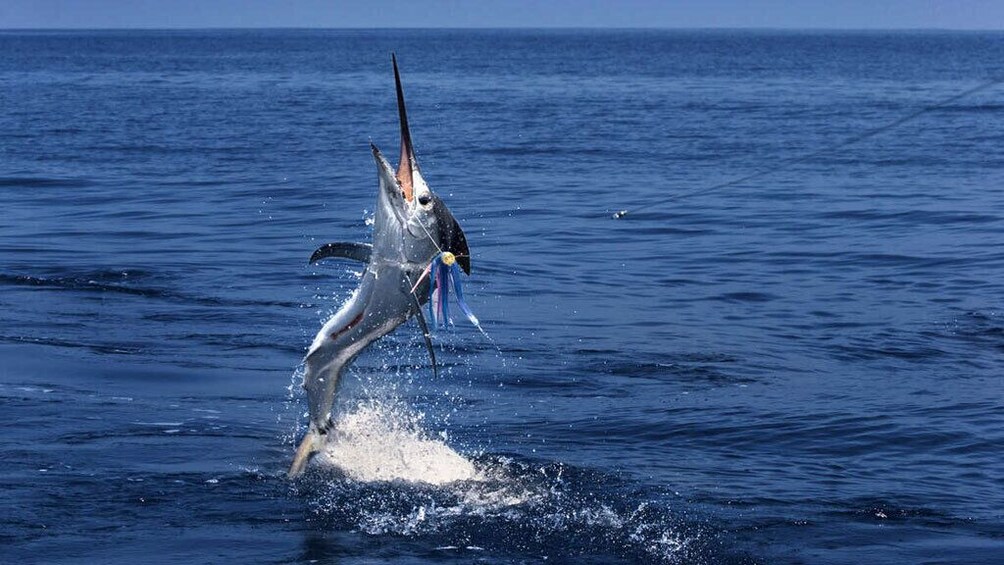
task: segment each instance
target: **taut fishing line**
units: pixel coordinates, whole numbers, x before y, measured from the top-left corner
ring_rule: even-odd
[[[1004,82],[1004,78],[997,78],[933,104],[921,108],[894,121],[866,131],[846,139],[834,145],[803,155],[780,161],[776,166],[758,171],[729,181],[669,196],[662,200],[648,204],[641,204],[633,208],[620,210],[611,216],[615,219],[619,219],[631,213],[644,210],[649,210],[674,200],[706,193],[735,185],[781,171],[791,166],[864,140],[901,125],[931,111],[938,109],[983,90],[990,88]]]

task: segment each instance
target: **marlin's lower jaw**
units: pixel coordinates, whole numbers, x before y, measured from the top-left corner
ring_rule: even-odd
[[[406,210],[408,203],[401,191],[390,165],[377,147],[371,143],[371,150],[377,166],[379,183],[378,196],[378,206],[386,208],[399,222],[403,222],[406,217]]]

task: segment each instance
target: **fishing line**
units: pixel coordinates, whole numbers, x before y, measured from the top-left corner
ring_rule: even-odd
[[[423,230],[430,241],[437,249],[442,254],[443,250],[438,243],[425,226],[422,222],[417,213],[413,215],[414,220]]]
[[[758,171],[732,180],[687,192],[671,195],[660,201],[645,205],[639,205],[633,208],[620,210],[612,215],[612,219],[619,219],[631,213],[655,208],[663,204],[686,197],[703,194],[735,185],[781,171],[791,166],[830,152],[835,151],[897,127],[926,113],[946,106],[959,100],[1002,83],[1004,78],[997,78],[984,83],[931,105],[923,107],[894,121],[866,131],[846,139],[834,145],[803,155],[780,161],[776,166]]]

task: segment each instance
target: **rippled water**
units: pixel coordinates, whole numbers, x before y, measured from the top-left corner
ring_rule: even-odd
[[[0,503],[0,557],[3,561],[486,562],[858,563],[999,562],[1004,554],[1004,309],[1004,88],[993,87],[862,142],[734,187],[672,201],[671,196],[733,179],[826,147],[1004,74],[1004,34],[876,33],[487,31],[210,31],[202,32],[0,32]],[[343,392],[337,437],[300,482],[283,477],[305,419],[296,366],[315,331],[357,283],[357,266],[305,264],[315,246],[331,240],[367,240],[376,185],[368,141],[393,154],[397,139],[389,51],[401,58],[414,136],[425,175],[465,227],[474,257],[467,295],[492,341],[464,325],[436,336],[445,370],[433,378],[416,328],[406,325],[361,358]],[[637,205],[643,209],[617,222],[609,213]]]

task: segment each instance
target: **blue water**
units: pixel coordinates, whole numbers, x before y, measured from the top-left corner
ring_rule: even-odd
[[[1004,34],[591,31],[0,32],[0,562],[304,562],[1001,563],[1004,552],[1004,86],[987,89],[872,138],[737,186],[670,201],[674,195],[727,181],[831,145],[1004,74]],[[399,444],[417,448],[420,461],[473,464],[479,478],[459,481],[366,480],[352,466],[316,463],[299,483],[283,478],[306,411],[296,368],[314,333],[359,281],[355,264],[306,265],[312,249],[327,241],[366,240],[377,187],[369,140],[394,156],[398,140],[389,53],[400,57],[415,141],[424,174],[466,229],[475,267],[465,293],[491,340],[465,324],[435,337],[443,370],[433,378],[416,327],[407,324],[358,360],[338,408],[343,417],[366,415],[360,461],[400,465]],[[612,211],[643,207],[619,222]]]

